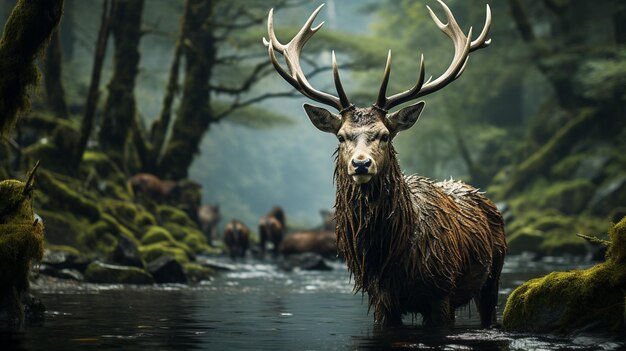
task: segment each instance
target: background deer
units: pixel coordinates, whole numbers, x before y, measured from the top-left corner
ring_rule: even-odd
[[[304,108],[311,122],[322,131],[335,134],[339,142],[335,167],[336,195],[336,232],[338,245],[354,278],[354,290],[366,292],[377,324],[401,324],[402,314],[421,314],[426,325],[451,325],[454,321],[454,308],[469,303],[473,297],[479,309],[482,326],[488,326],[495,322],[498,283],[506,249],[502,217],[494,204],[475,189],[459,181],[435,182],[419,176],[404,176],[399,167],[392,141],[397,134],[415,124],[424,106],[423,100],[390,114],[393,107],[439,90],[460,76],[467,62],[469,53],[490,44],[487,36],[491,21],[490,9],[488,5],[484,29],[472,42],[472,29],[465,35],[447,6],[440,1],[449,23],[444,24],[428,9],[437,26],[453,41],[455,52],[452,62],[445,72],[434,80],[424,80],[424,60],[422,55],[417,83],[409,90],[387,97],[386,92],[390,74],[391,54],[389,50],[382,83],[376,100],[372,107],[358,108],[351,104],[342,86],[334,51],[332,55],[333,76],[338,97],[312,88],[299,64],[302,47],[321,26],[311,27],[322,6],[317,8],[294,38],[286,44],[281,44],[276,37],[273,26],[273,9],[268,13],[268,39],[263,38],[273,66],[286,81],[308,98],[337,109],[339,114],[304,103]],[[276,57],[276,51],[287,61],[288,71],[283,68]]]

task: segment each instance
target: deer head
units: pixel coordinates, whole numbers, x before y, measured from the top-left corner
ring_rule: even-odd
[[[470,52],[488,46],[491,40],[487,38],[491,22],[490,6],[486,6],[486,20],[480,35],[472,41],[472,28],[469,29],[467,36],[463,33],[450,10],[443,1],[438,0],[447,16],[448,24],[442,23],[432,10],[427,6],[433,20],[439,28],[444,33],[453,41],[455,53],[451,63],[445,72],[435,79],[424,80],[424,56],[421,57],[417,82],[411,89],[388,97],[386,93],[391,69],[391,51],[388,52],[386,66],[376,102],[371,107],[359,108],[350,103],[342,85],[334,51],[332,53],[332,66],[334,81],[338,97],[315,89],[308,81],[300,64],[300,55],[305,43],[321,28],[323,22],[314,28],[310,27],[324,4],[316,9],[293,39],[286,44],[281,44],[276,37],[273,26],[273,8],[268,14],[268,39],[262,38],[267,49],[272,63],[277,72],[289,83],[306,97],[337,109],[339,113],[333,113],[323,108],[304,103],[304,109],[314,126],[322,131],[335,134],[339,140],[338,159],[339,165],[356,182],[362,184],[369,182],[386,168],[393,150],[391,142],[398,133],[413,126],[417,120],[425,104],[421,101],[392,113],[388,112],[394,107],[434,92],[444,87],[459,77],[465,68]],[[276,51],[283,55],[288,67],[288,71],[283,68],[276,56]]]

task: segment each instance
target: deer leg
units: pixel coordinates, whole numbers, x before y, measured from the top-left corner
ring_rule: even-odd
[[[430,327],[444,327],[453,326],[455,317],[454,314],[454,309],[450,303],[449,297],[446,296],[441,298],[433,299],[431,302],[431,307],[428,313],[423,314],[424,322],[425,326]]]
[[[393,326],[401,326],[402,324],[401,314],[398,312],[390,310],[382,306],[377,306],[374,313],[375,321],[376,325],[380,327]]]
[[[492,263],[491,274],[481,289],[479,296],[474,298],[481,320],[481,326],[487,328],[495,325],[497,320],[496,317],[496,308],[498,296],[499,279],[504,260],[503,255],[496,255]]]

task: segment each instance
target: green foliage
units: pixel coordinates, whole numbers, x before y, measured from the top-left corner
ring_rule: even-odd
[[[571,333],[575,331],[591,331],[610,332],[616,335],[623,335],[625,330],[624,321],[624,290],[626,286],[626,217],[608,231],[611,242],[607,255],[607,261],[585,270],[576,270],[568,272],[554,272],[544,277],[531,280],[518,287],[508,298],[503,317],[503,327],[508,331],[550,332]]]

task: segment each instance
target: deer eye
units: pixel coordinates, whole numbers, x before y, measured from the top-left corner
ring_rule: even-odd
[[[342,143],[346,140],[345,139],[342,135],[338,135],[337,137],[339,142]]]
[[[386,142],[389,140],[389,134],[385,134],[387,133],[383,134],[382,134],[380,138],[381,141]]]

